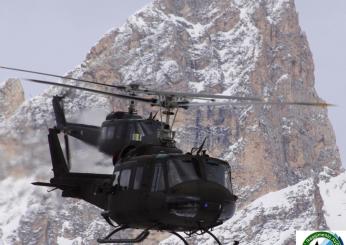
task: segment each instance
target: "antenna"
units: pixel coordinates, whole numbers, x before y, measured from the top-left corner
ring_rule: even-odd
[[[207,138],[206,136],[203,141],[196,154],[196,156],[197,154],[198,156],[203,149],[204,145],[206,141],[206,137]]]

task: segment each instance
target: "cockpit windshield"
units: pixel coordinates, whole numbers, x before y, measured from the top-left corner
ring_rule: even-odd
[[[231,174],[230,167],[225,164],[212,159],[204,162],[204,164],[196,159],[186,158],[169,158],[166,163],[167,169],[168,181],[169,187],[172,187],[183,182],[195,180],[202,179],[201,168],[203,164],[205,174],[205,179],[211,182],[219,184],[232,191],[231,178]]]
[[[170,187],[174,186],[183,182],[194,180],[196,180],[200,178],[198,162],[191,159],[174,158],[170,158],[167,162],[168,182]]]

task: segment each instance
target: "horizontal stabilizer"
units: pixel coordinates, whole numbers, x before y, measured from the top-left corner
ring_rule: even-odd
[[[56,187],[54,184],[42,182],[35,182],[31,183],[32,185],[41,186],[52,187]]]
[[[62,184],[57,184],[42,182],[32,182],[34,183],[30,183],[37,186],[54,187],[52,188],[66,189],[77,188],[77,186]]]

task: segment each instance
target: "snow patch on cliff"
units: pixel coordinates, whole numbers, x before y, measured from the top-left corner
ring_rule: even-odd
[[[20,219],[26,212],[30,208],[28,204],[31,199],[33,195],[34,188],[31,184],[33,178],[27,178],[17,179],[10,177],[5,179],[0,182],[0,212],[1,216],[0,223],[0,244],[9,244],[8,240],[11,240],[11,237],[16,237],[16,232],[19,226]]]
[[[276,24],[279,19],[280,19],[280,15],[284,12],[285,8],[288,7],[289,4],[291,0],[269,0],[267,4],[267,8],[268,14],[267,18],[271,24]]]
[[[83,241],[81,237],[79,237],[72,239],[68,239],[64,237],[58,237],[57,240],[57,244],[62,245],[70,245],[83,244],[82,240]]]
[[[332,230],[346,230],[346,171],[338,176],[325,181],[321,181],[319,184],[321,194],[324,204],[323,211],[324,209],[324,214],[328,227]]]

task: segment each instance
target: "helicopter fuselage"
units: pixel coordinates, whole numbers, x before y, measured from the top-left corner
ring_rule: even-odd
[[[221,224],[234,214],[237,197],[233,195],[231,181],[231,170],[227,162],[212,158],[205,154],[201,155],[182,154],[180,150],[173,147],[151,146],[145,146],[130,152],[128,156],[115,165],[113,174],[74,173],[69,171],[60,145],[57,129],[51,129],[48,137],[52,160],[54,176],[49,183],[34,183],[39,185],[54,187],[62,189],[62,196],[82,199],[105,210],[107,216],[118,224],[131,228],[151,229],[177,231],[190,231],[206,230]]]
[[[165,128],[169,130],[169,124],[155,120],[151,117],[144,119],[139,115],[129,112],[116,112],[110,113],[100,127],[70,123],[66,122],[60,97],[53,97],[53,105],[57,121],[57,127],[50,130],[49,138],[54,174],[50,184],[63,190],[62,196],[80,198],[105,210],[107,218],[127,227],[136,228],[178,231],[186,231],[207,230],[227,220],[234,214],[237,197],[232,193],[231,178],[231,170],[227,162],[211,157],[200,151],[195,154],[188,153],[184,154],[171,141],[163,142],[160,134]],[[108,175],[72,173],[65,169],[60,169],[66,164],[57,135],[61,131],[98,147],[100,151],[113,156],[114,172]]]
[[[119,224],[127,227],[175,231],[190,231],[207,230],[222,223],[234,214],[237,197],[233,195],[231,181],[231,170],[227,162],[211,157],[205,154],[200,155],[184,154],[178,149],[174,147],[152,146],[144,146],[130,152],[128,156],[115,165],[113,174],[74,173],[69,171],[58,137],[59,129],[50,129],[48,137],[51,154],[54,176],[49,183],[35,182],[36,185],[55,187],[62,190],[62,196],[82,199],[105,210],[107,217]]]

